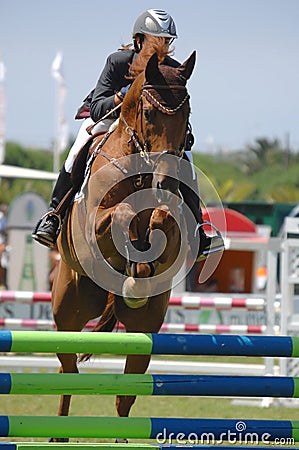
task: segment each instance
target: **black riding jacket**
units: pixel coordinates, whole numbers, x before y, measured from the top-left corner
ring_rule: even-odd
[[[79,109],[76,118],[80,119],[89,116],[88,110],[93,121],[97,121],[115,107],[114,98],[115,93],[119,91],[123,87],[131,83],[131,80],[126,78],[128,74],[129,65],[132,61],[136,53],[134,50],[120,50],[109,55],[107,59],[103,70],[99,78],[95,88],[88,95],[84,100],[83,104]],[[163,64],[174,67],[178,67],[180,63],[174,59],[168,56],[166,56]],[[118,111],[111,114],[110,118],[117,118],[120,112]]]

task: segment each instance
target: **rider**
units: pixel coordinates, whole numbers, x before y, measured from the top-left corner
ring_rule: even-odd
[[[173,67],[178,67],[180,63],[168,55],[173,52],[168,47],[177,36],[175,23],[170,15],[162,10],[150,9],[141,14],[137,19],[133,28],[133,45],[126,46],[108,56],[106,63],[95,88],[88,95],[76,115],[75,119],[85,119],[80,129],[77,137],[61,169],[52,194],[49,210],[41,219],[32,235],[35,240],[51,248],[55,245],[61,226],[61,222],[68,207],[74,195],[78,190],[78,186],[74,187],[74,183],[71,177],[71,173],[74,161],[80,150],[90,137],[87,128],[96,124],[91,132],[108,131],[110,125],[118,118],[121,104],[132,82],[132,68],[137,59],[142,57],[145,52],[147,42],[163,38],[165,50],[164,58],[162,63]],[[218,235],[211,237],[206,235],[201,224],[203,224],[199,196],[186,186],[181,185],[181,191],[185,202],[192,212],[198,225],[197,230],[192,230],[192,234],[199,232],[200,241],[198,258],[203,259],[211,253],[224,250],[223,239]],[[190,150],[194,140],[190,130],[186,140]]]

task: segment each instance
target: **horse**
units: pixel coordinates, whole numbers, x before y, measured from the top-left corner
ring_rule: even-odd
[[[60,260],[60,254],[56,245],[51,249],[49,257],[49,267],[48,280],[49,290],[53,289],[52,288],[53,283],[56,276],[56,273],[58,269],[58,265]]]
[[[123,323],[127,332],[158,333],[164,320],[170,296],[172,279],[181,267],[188,251],[185,220],[180,211],[181,200],[178,175],[183,154],[190,112],[190,99],[186,86],[194,68],[196,55],[194,51],[185,62],[176,68],[159,64],[156,53],[151,56],[144,71],[136,77],[123,101],[118,124],[104,136],[95,137],[91,144],[87,169],[88,174],[80,193],[70,207],[58,239],[58,248],[61,256],[52,288],[52,309],[57,331],[82,331],[89,320],[99,318],[98,322],[93,331],[112,331],[117,321]],[[151,359],[148,355],[127,355],[124,373],[144,374]],[[61,373],[78,373],[77,354],[58,354]],[[127,418],[136,396],[116,396],[117,415]],[[71,395],[61,395],[58,415],[68,416]]]

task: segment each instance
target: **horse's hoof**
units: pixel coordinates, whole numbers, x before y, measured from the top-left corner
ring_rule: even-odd
[[[49,442],[55,442],[53,443],[58,442],[69,442],[69,438],[51,438],[50,437]]]
[[[115,440],[115,443],[123,443],[128,444],[128,440],[123,438],[119,438]]]

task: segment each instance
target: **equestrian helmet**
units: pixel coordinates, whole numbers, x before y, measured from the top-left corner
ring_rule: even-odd
[[[178,37],[176,33],[176,27],[174,21],[170,15],[166,11],[162,10],[154,9],[149,9],[140,15],[135,22],[133,29],[133,37],[137,34],[149,34],[155,36],[159,36],[173,39]]]

